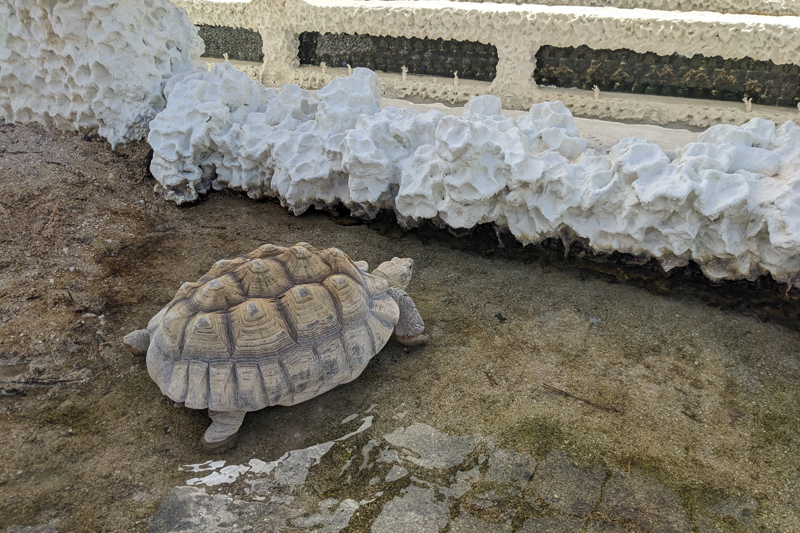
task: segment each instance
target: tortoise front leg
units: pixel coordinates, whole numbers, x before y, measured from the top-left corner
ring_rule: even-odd
[[[220,453],[232,448],[236,444],[237,438],[237,433],[245,417],[246,411],[214,411],[209,409],[208,413],[213,422],[206,431],[200,442],[201,446],[208,452],[215,453]]]
[[[387,292],[396,302],[400,308],[399,320],[395,328],[394,334],[398,342],[405,346],[414,346],[424,344],[429,338],[425,331],[425,325],[412,299],[402,290],[394,288],[389,288]]]

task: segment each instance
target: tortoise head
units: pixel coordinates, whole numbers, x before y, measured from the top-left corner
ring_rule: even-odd
[[[391,261],[387,261],[378,266],[373,272],[373,275],[380,277],[388,281],[391,287],[401,289],[405,289],[411,280],[413,267],[413,260],[409,258],[400,258],[394,257]]]

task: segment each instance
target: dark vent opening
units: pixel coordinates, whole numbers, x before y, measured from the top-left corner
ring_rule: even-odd
[[[539,85],[591,90],[595,84],[603,91],[735,101],[741,101],[744,96],[751,98],[753,103],[778,106],[795,106],[800,100],[800,65],[777,65],[771,61],[762,61],[746,58],[736,60],[695,55],[690,58],[676,54],[665,56],[652,53],[637,53],[627,49],[612,50],[606,49],[595,50],[588,47],[562,47],[542,46],[537,53],[534,79]]]
[[[364,67],[383,72],[401,73],[402,66],[406,65],[409,74],[451,77],[457,72],[460,79],[492,81],[496,75],[497,51],[495,46],[471,41],[393,37],[307,32],[301,34],[298,56],[302,65],[318,65],[323,61],[330,67],[344,67],[349,63],[353,68]]]
[[[260,33],[247,29],[208,25],[199,25],[199,35],[205,42],[205,53],[201,56],[222,59],[227,52],[229,60],[263,62],[263,42]]]

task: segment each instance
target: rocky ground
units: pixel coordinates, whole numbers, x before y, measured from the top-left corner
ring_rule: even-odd
[[[0,530],[78,532],[263,530],[263,524],[285,531],[620,531],[800,531],[800,421],[800,334],[795,327],[735,309],[721,310],[703,301],[723,288],[710,287],[701,294],[655,293],[563,261],[528,261],[459,250],[428,232],[403,233],[390,223],[363,225],[350,218],[313,212],[295,219],[273,202],[256,202],[235,193],[213,193],[196,205],[178,208],[157,198],[147,169],[149,147],[143,142],[111,150],[104,141],[34,126],[0,125],[0,462]],[[391,341],[357,380],[301,405],[268,409],[247,416],[236,449],[223,456],[208,456],[195,447],[208,421],[207,414],[174,406],[149,379],[144,361],[121,348],[123,333],[144,326],[184,281],[197,280],[216,260],[246,253],[265,243],[289,245],[302,240],[319,247],[334,246],[373,265],[395,256],[415,258],[415,276],[409,289],[430,329],[430,344],[407,350]]]

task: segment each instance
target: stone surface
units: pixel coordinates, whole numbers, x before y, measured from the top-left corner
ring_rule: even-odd
[[[581,531],[585,521],[573,517],[557,516],[556,517],[536,518],[532,518],[525,522],[521,528],[516,532],[521,533],[569,533]]]
[[[395,464],[386,476],[384,480],[388,483],[399,480],[408,475],[408,470],[403,467],[396,465]]]
[[[586,528],[593,532],[645,531],[654,533],[691,531],[692,525],[676,496],[668,488],[641,475],[617,472],[604,484],[605,470],[584,471],[573,464],[562,451],[554,451],[538,464],[531,456],[499,447],[486,437],[449,435],[418,422],[378,436],[371,426],[364,428],[361,446],[354,446],[356,432],[325,443],[287,452],[283,457],[269,462],[254,458],[245,465],[228,465],[222,460],[181,467],[188,472],[202,472],[223,493],[209,494],[199,488],[198,477],[186,481],[195,487],[177,487],[171,491],[150,523],[151,533],[191,531],[262,529],[266,523],[273,531],[314,531],[334,533],[348,527],[376,533],[415,532],[438,532],[449,526],[451,533],[482,532],[495,533],[510,532],[513,525],[525,533],[568,533]],[[756,509],[754,499],[729,497],[703,510],[703,517],[731,518],[746,526],[748,516]],[[219,474],[234,469],[241,475],[225,478]],[[334,486],[337,497],[328,496],[327,490]],[[702,517],[697,524],[717,523]],[[360,512],[358,523],[352,520]]]
[[[436,533],[440,531],[448,524],[449,510],[446,503],[435,501],[435,489],[423,488],[411,484],[405,491],[403,495],[396,497],[386,504],[370,529],[371,533]]]
[[[320,513],[306,517],[302,517],[291,520],[291,524],[300,527],[308,528],[319,533],[334,533],[339,531],[348,525],[351,518],[355,511],[359,508],[359,504],[353,500],[346,499],[337,505],[336,499],[330,498],[319,503]]]
[[[676,533],[691,532],[693,529],[686,512],[681,506],[677,495],[668,488],[634,472],[630,474],[619,472],[613,474],[604,487],[603,498],[597,510],[597,514],[608,518],[629,520],[650,533]]]
[[[531,481],[537,469],[536,461],[529,455],[525,453],[517,453],[499,448],[490,447],[489,467],[484,477],[486,481],[491,482],[507,484],[511,482],[515,484],[520,488],[526,487]],[[542,469],[541,464],[537,468]]]
[[[431,469],[446,469],[462,463],[478,442],[478,438],[473,436],[460,437],[443,434],[424,424],[417,423],[404,429],[399,429],[384,436],[385,440],[395,446],[409,450],[419,457],[405,455],[405,459],[424,468]]]
[[[265,529],[280,528],[284,526],[287,519],[301,513],[279,503],[267,502],[250,502],[240,501],[220,494],[210,495],[203,490],[193,487],[176,487],[171,490],[161,504],[158,511],[150,521],[148,531],[152,533],[229,532],[238,532],[248,525],[252,528],[256,524]]]
[[[39,2],[34,0],[11,0],[0,4],[0,118],[10,122],[37,122],[68,130],[95,131],[113,145],[143,138],[147,135],[149,123],[166,105],[162,91],[166,80],[176,72],[195,68],[195,62],[203,51],[203,43],[184,11],[166,0],[131,0],[123,3],[102,0],[94,1]]]
[[[57,530],[53,522],[49,524],[34,526],[17,526],[19,525],[10,526],[3,531],[6,533],[57,533]]]
[[[456,519],[451,522],[450,533],[511,533],[512,529],[510,523],[504,523],[500,524],[492,523],[476,518],[467,512],[463,510]]]
[[[544,502],[558,510],[584,519],[597,505],[606,476],[602,469],[587,473],[576,466],[560,451],[554,451],[541,461],[531,482],[531,488]]]

